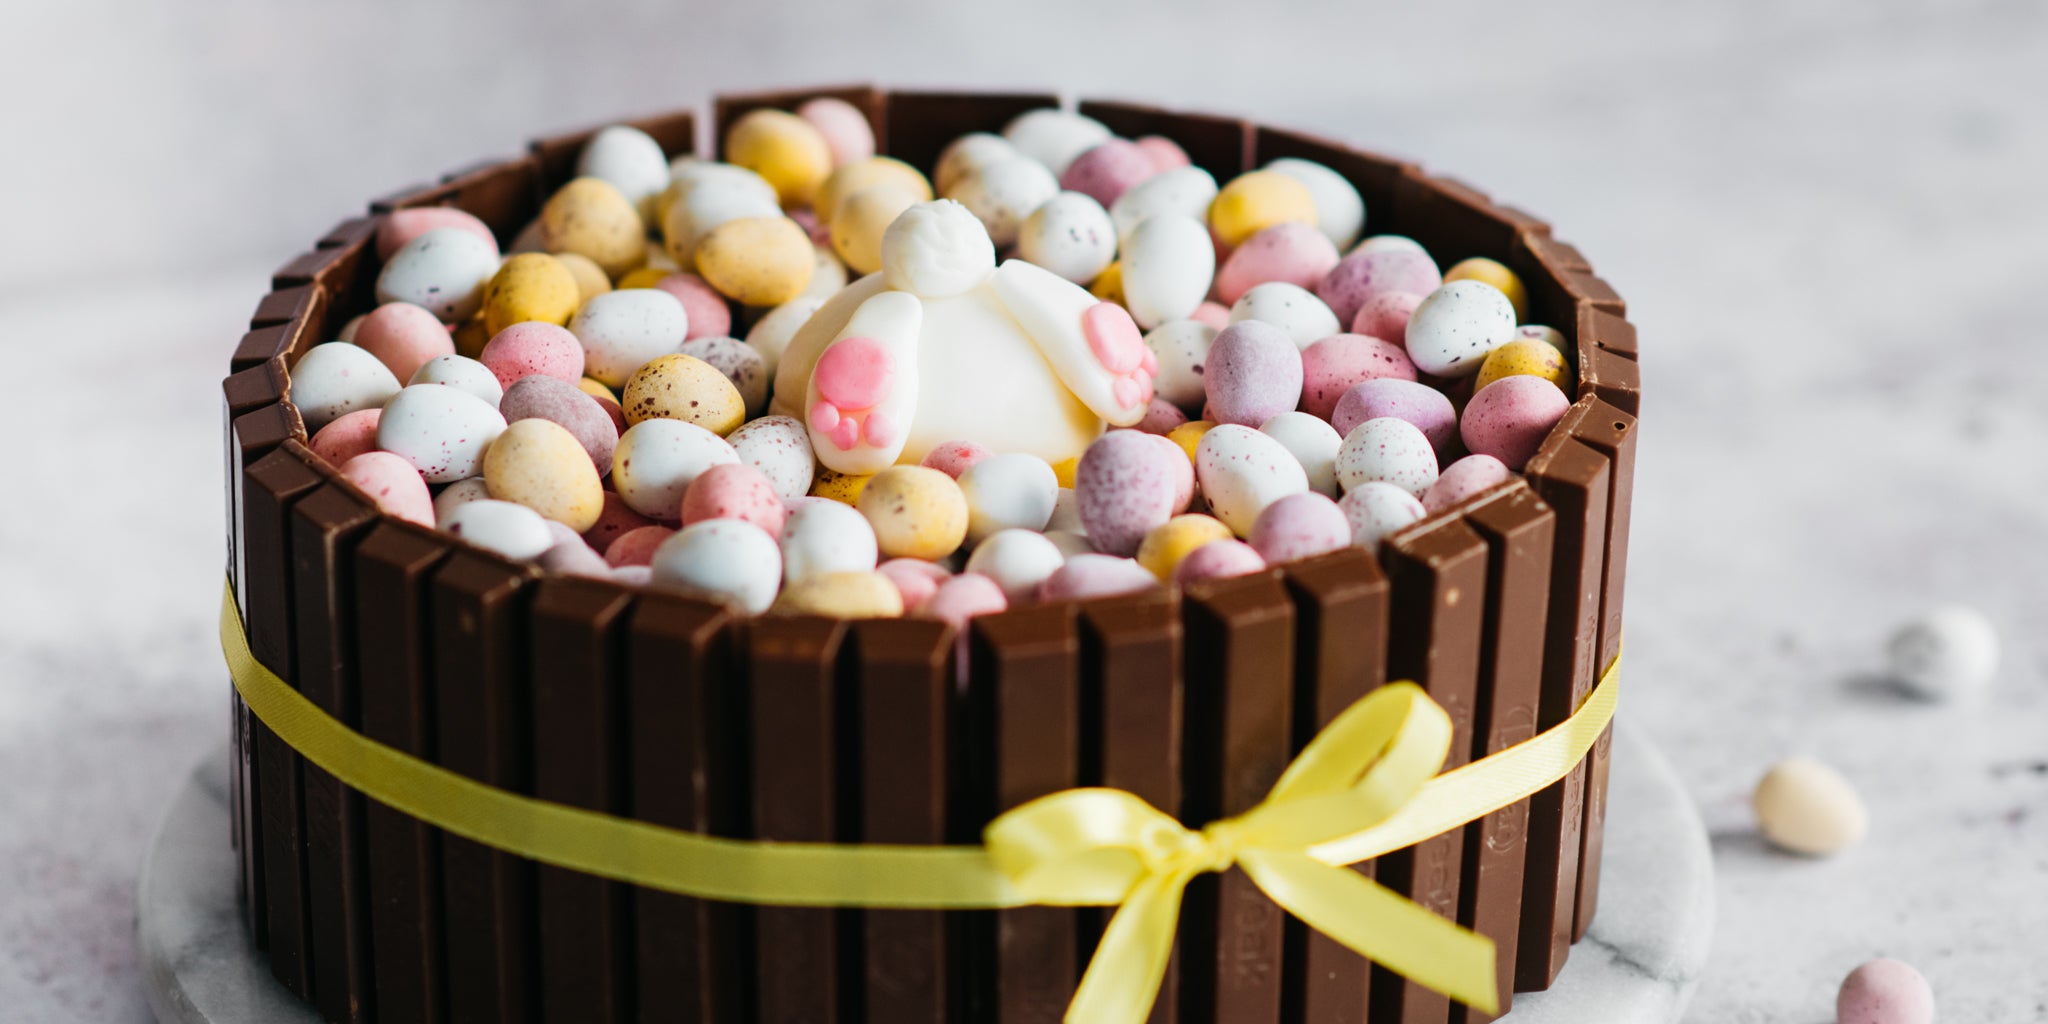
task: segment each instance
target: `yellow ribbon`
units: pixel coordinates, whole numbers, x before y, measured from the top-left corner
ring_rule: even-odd
[[[1402,849],[1526,798],[1565,777],[1585,756],[1611,721],[1617,696],[1618,658],[1573,716],[1530,740],[1439,776],[1452,734],[1447,714],[1411,682],[1381,687],[1348,708],[1308,745],[1259,806],[1195,832],[1123,790],[1081,789],[1055,794],[1012,810],[987,826],[982,847],[857,845],[736,840],[685,832],[515,794],[456,774],[363,736],[322,711],[252,657],[230,588],[222,608],[221,638],[234,685],[254,715],[290,747],[349,787],[428,824],[522,857],[631,884],[702,898],[771,905],[993,910],[1026,905],[1118,905],[1066,1017],[1069,1024],[1133,1024],[1147,1015],[1167,963],[1184,888],[1197,874],[1239,867],[1276,903],[1353,950],[1421,984],[1491,1013],[1496,1009],[1492,943],[1341,866]]]

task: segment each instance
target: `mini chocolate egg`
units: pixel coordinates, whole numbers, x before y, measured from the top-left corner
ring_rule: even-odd
[[[388,367],[397,380],[409,380],[428,360],[455,352],[453,340],[446,326],[428,309],[406,302],[389,302],[360,318],[355,331],[341,340],[350,341],[375,356]]]
[[[1112,131],[1096,119],[1078,113],[1052,108],[1041,108],[1024,112],[1011,120],[1004,128],[1002,134],[1020,153],[1043,166],[1055,177],[1064,173],[1081,154],[1112,137]]]
[[[731,311],[724,296],[697,274],[678,271],[666,271],[651,285],[675,296],[684,307],[689,323],[687,339],[728,336],[732,324]]]
[[[1448,396],[1425,384],[1392,377],[1383,377],[1362,381],[1354,385],[1339,398],[1330,418],[1331,425],[1342,435],[1347,435],[1360,424],[1373,418],[1392,417],[1407,421],[1423,433],[1440,457],[1450,453],[1459,437],[1458,413]]]
[[[1146,435],[1162,452],[1163,464],[1167,467],[1173,496],[1170,508],[1176,514],[1188,510],[1195,493],[1196,482],[1192,461],[1184,461],[1181,457],[1184,453],[1178,442],[1164,436],[1148,434]]]
[[[1753,808],[1764,835],[1774,844],[1789,851],[1815,857],[1831,855],[1859,842],[1868,831],[1868,816],[1861,799],[1850,783],[1831,767],[1814,759],[1791,758],[1774,765],[1758,784],[1753,796]]]
[[[449,483],[481,474],[486,451],[508,425],[497,409],[474,395],[444,384],[415,384],[402,389],[385,405],[378,429],[378,447],[406,458],[431,483]]]
[[[433,500],[437,528],[446,529],[451,515],[454,510],[473,501],[490,500],[487,483],[481,476],[456,481],[444,488]]]
[[[639,367],[660,356],[676,353],[687,335],[688,325],[685,309],[673,295],[658,289],[636,289],[596,295],[582,306],[568,327],[581,343],[585,354],[585,373],[611,388],[623,387]]]
[[[1181,318],[1160,323],[1145,335],[1145,343],[1157,361],[1158,371],[1152,376],[1155,396],[1185,411],[1198,412],[1207,399],[1204,381],[1204,369],[1209,351],[1218,333],[1217,329],[1191,319]]]
[[[1934,610],[1900,627],[1891,637],[1886,649],[1888,676],[1909,693],[1924,700],[1947,701],[1978,696],[1988,687],[1998,668],[1999,642],[1995,626],[1980,612],[1969,607],[1953,606]]]
[[[1469,451],[1496,456],[1510,469],[1519,472],[1570,408],[1571,401],[1557,385],[1537,376],[1509,376],[1492,383],[1475,393],[1466,405],[1459,427],[1464,442]]]
[[[883,184],[853,192],[840,200],[836,215],[831,222],[830,233],[833,250],[852,272],[864,275],[880,270],[882,265],[882,239],[890,223],[905,210],[924,200],[919,193],[896,184]]]
[[[919,463],[924,466],[938,470],[958,480],[969,468],[994,454],[986,447],[973,441],[947,441],[934,446]]]
[[[1837,996],[1837,1024],[1933,1024],[1935,1017],[1934,996],[1927,981],[1915,968],[1896,960],[1881,958],[1861,964],[1844,979]]]
[[[986,132],[974,132],[960,136],[947,145],[939,156],[932,181],[938,195],[945,195],[961,180],[989,165],[1024,155],[1001,136]]]
[[[636,205],[608,181],[593,177],[578,177],[563,185],[543,206],[541,216],[541,242],[548,253],[574,252],[590,259],[614,280],[644,262],[646,251],[646,230]]]
[[[1370,481],[1348,490],[1338,504],[1351,529],[1351,545],[1377,553],[1383,538],[1424,518],[1427,514],[1422,504],[1408,490],[1390,483]]]
[[[786,518],[785,505],[767,478],[760,471],[742,463],[714,465],[700,473],[686,491],[681,507],[681,520],[685,525],[712,519],[737,519],[753,524],[772,536],[779,536]]]
[[[1230,526],[1237,537],[1247,536],[1265,507],[1287,495],[1309,491],[1307,474],[1292,454],[1277,440],[1250,427],[1236,424],[1220,424],[1203,435],[1196,453],[1195,471],[1212,514]]]
[[[1315,225],[1318,218],[1313,196],[1308,188],[1293,178],[1275,171],[1266,170],[1243,173],[1223,186],[1210,207],[1208,221],[1219,242],[1226,248],[1234,248],[1265,228],[1290,221]]]
[[[814,244],[812,276],[801,297],[815,297],[821,300],[829,299],[848,284],[848,269],[828,247]]]
[[[611,576],[612,569],[602,556],[581,539],[577,538],[569,540],[559,540],[536,559],[536,565],[544,571],[565,575],[606,578]]]
[[[1076,283],[1085,284],[1098,278],[1116,257],[1117,236],[1108,213],[1096,199],[1076,191],[1063,191],[1040,205],[1024,222],[1017,240],[1019,256]]]
[[[1517,324],[1528,316],[1527,291],[1519,276],[1505,265],[1486,257],[1471,257],[1460,262],[1443,273],[1445,283],[1462,280],[1482,281],[1495,287],[1508,297],[1513,307]]]
[[[1439,478],[1439,464],[1435,452],[1424,433],[1406,420],[1390,417],[1381,417],[1363,421],[1344,436],[1335,464],[1338,481],[1347,492],[1369,482],[1384,482],[1398,486],[1419,499]]]
[[[622,434],[617,444],[611,476],[613,487],[634,511],[659,521],[679,521],[682,498],[697,475],[714,465],[739,462],[737,453],[720,436],[694,424],[680,420],[660,418],[637,423]]]
[[[696,251],[696,266],[703,279],[725,296],[745,305],[763,307],[780,305],[803,294],[815,267],[814,249],[802,228],[786,216],[737,219],[724,224],[704,236]]]
[[[889,578],[873,571],[813,574],[787,584],[772,608],[777,614],[822,616],[843,619],[892,618],[901,616],[904,611],[900,593]]]
[[[428,384],[443,384],[470,393],[494,407],[502,402],[503,388],[496,374],[477,359],[452,354],[435,357],[421,366],[407,381],[407,385]]]
[[[1143,592],[1159,585],[1156,577],[1133,559],[1097,553],[1083,553],[1069,556],[1066,562],[1040,585],[1038,599],[1043,602],[1077,601]]]
[[[1204,168],[1189,166],[1160,173],[1125,191],[1110,207],[1109,211],[1121,245],[1127,247],[1131,235],[1140,224],[1156,216],[1175,215],[1195,221],[1206,229],[1208,212],[1219,190],[1214,177]]]
[[[529,418],[510,423],[488,449],[484,461],[484,475],[492,497],[528,506],[548,519],[561,522],[579,535],[596,524],[603,503],[601,479],[582,443],[569,430],[547,419]]]
[[[1340,333],[1318,340],[1302,350],[1303,376],[1302,410],[1325,419],[1332,419],[1336,408],[1345,393],[1358,384],[1368,380],[1388,378],[1415,382],[1418,373],[1401,344],[1357,333]]]
[[[1327,421],[1305,412],[1287,411],[1271,417],[1260,426],[1260,431],[1280,442],[1301,464],[1306,472],[1311,490],[1333,498],[1341,494],[1335,471],[1335,461],[1344,439]]]
[[[1365,302],[1352,321],[1351,330],[1356,333],[1400,345],[1405,341],[1407,325],[1415,309],[1427,295],[1404,292],[1382,292]]]
[[[808,293],[767,311],[748,331],[745,341],[763,356],[763,372],[771,382],[779,368],[781,357],[798,331],[825,302],[824,297]]]
[[[932,595],[916,612],[920,617],[939,620],[960,627],[974,617],[1002,612],[1008,609],[1009,604],[998,584],[986,577],[975,573],[962,573],[940,583]]]
[[[353,457],[340,466],[341,475],[371,498],[383,513],[430,528],[435,527],[436,517],[432,496],[421,474],[405,459],[389,452],[371,451]]]
[[[292,367],[289,394],[308,430],[315,431],[350,412],[382,406],[400,391],[400,385],[390,370],[373,354],[355,345],[344,342],[329,342],[311,347]]]
[[[1286,222],[1265,228],[1231,251],[1215,276],[1215,293],[1223,303],[1234,304],[1255,286],[1270,282],[1287,283],[1306,290],[1319,284],[1339,260],[1338,251],[1315,226],[1294,222]]]
[[[1338,251],[1352,245],[1362,230],[1366,217],[1365,205],[1357,189],[1342,175],[1324,164],[1300,158],[1286,157],[1269,161],[1263,169],[1284,175],[1302,184],[1311,195],[1317,215],[1316,226]]]
[[[1134,430],[1111,430],[1092,443],[1078,460],[1073,487],[1080,517],[1095,548],[1110,554],[1128,555],[1136,551],[1147,532],[1173,516],[1181,467],[1173,464],[1168,453],[1150,436]]]
[[[1101,300],[1123,305],[1126,301],[1123,292],[1121,263],[1113,260],[1088,286],[1091,294]]]
[[[730,381],[741,396],[747,418],[758,417],[766,407],[770,381],[764,357],[755,349],[740,340],[730,337],[703,337],[684,342],[680,354],[696,358],[715,368]]]
[[[853,195],[872,188],[887,186],[907,191],[914,196],[912,203],[931,201],[935,195],[931,185],[922,174],[909,164],[891,157],[872,157],[837,168],[822,186],[816,211],[827,225],[838,219],[840,204]]]
[[[554,545],[555,539],[542,516],[526,506],[503,500],[481,499],[466,502],[450,510],[440,528],[474,545],[515,561],[524,561],[536,558]]]
[[[873,157],[876,146],[875,134],[864,113],[852,103],[836,97],[825,96],[810,99],[797,107],[795,113],[814,127],[825,140],[835,166],[844,166]]]
[[[1192,466],[1194,461],[1200,440],[1207,432],[1215,427],[1216,423],[1206,420],[1195,420],[1175,428],[1167,434],[1167,438],[1181,448]]]
[[[1074,158],[1060,174],[1059,180],[1062,190],[1087,195],[1105,207],[1113,203],[1127,190],[1157,173],[1152,157],[1136,143],[1121,138],[1110,138],[1097,143]]]
[[[487,224],[473,214],[452,206],[424,206],[393,210],[384,216],[376,232],[375,245],[378,261],[387,262],[407,244],[429,231],[445,228],[453,228],[467,232],[496,251],[498,242]]]
[[[612,290],[612,283],[601,267],[589,258],[578,253],[565,253],[552,254],[557,263],[570,272],[577,285],[577,306],[595,296]]]
[[[834,166],[831,149],[823,134],[809,122],[789,112],[763,108],[744,114],[726,130],[724,153],[728,162],[755,172],[774,187],[782,206],[809,206]]]
[[[1260,284],[1247,290],[1230,308],[1230,323],[1236,324],[1251,320],[1272,324],[1287,333],[1298,350],[1339,332],[1339,320],[1327,305],[1313,293],[1297,285],[1276,281]]]
[[[1420,253],[1426,253],[1425,247],[1411,237],[1394,234],[1381,234],[1362,239],[1352,250],[1352,253],[1402,250]]]
[[[1554,327],[1532,324],[1523,324],[1516,328],[1516,338],[1529,339],[1547,342],[1562,352],[1569,346],[1569,342],[1563,333]]]
[[[366,318],[368,314],[359,314],[346,321],[336,335],[334,340],[353,343],[355,334],[359,330],[361,325]],[[389,305],[402,305],[394,303]],[[435,321],[439,325],[437,317]]]
[[[342,466],[355,456],[376,450],[375,432],[383,411],[381,407],[361,409],[341,416],[314,432],[307,446],[330,465]]]
[[[1284,330],[1266,322],[1254,320],[1235,323],[1217,334],[1207,353],[1202,376],[1207,403],[1206,417],[1219,423],[1238,424],[1255,428],[1278,414],[1296,408],[1302,391],[1302,361],[1299,349]]]
[[[497,333],[486,345],[477,360],[492,371],[501,386],[508,388],[515,382],[527,376],[544,375],[572,385],[584,378],[585,354],[580,340],[567,329],[551,322],[527,321],[513,324]]]
[[[1338,502],[1320,493],[1307,492],[1284,497],[1267,506],[1255,522],[1248,542],[1270,565],[1291,562],[1343,549],[1351,545],[1351,526]]]
[[[969,518],[966,539],[971,546],[998,532],[1009,529],[1044,530],[1056,503],[1059,489],[1054,470],[1042,459],[1024,452],[993,456],[977,461],[958,475],[957,482],[967,504]]]
[[[745,400],[736,386],[722,373],[704,360],[678,352],[652,359],[635,371],[624,387],[621,405],[629,425],[663,417],[691,423],[722,437],[736,430],[745,420]]]
[[[1434,261],[1418,247],[1411,248],[1399,246],[1372,248],[1370,241],[1341,260],[1314,290],[1344,325],[1353,324],[1360,309],[1382,294],[1394,293],[1429,295],[1442,285],[1442,277]]]
[[[1470,454],[1444,467],[1436,482],[1422,497],[1425,509],[1432,513],[1448,509],[1477,494],[1509,479],[1512,474],[1505,464],[1493,456],[1482,454]]]
[[[696,267],[696,251],[704,238],[723,225],[740,219],[781,217],[783,213],[772,187],[755,175],[740,168],[729,168],[732,173],[709,175],[700,183],[679,189],[662,222],[665,251],[681,267]],[[729,165],[706,164],[707,167],[725,167]]]
[[[1177,407],[1161,398],[1155,396],[1148,405],[1146,412],[1135,428],[1144,432],[1164,436],[1173,430],[1189,421],[1188,416]]]
[[[450,334],[457,354],[473,359],[479,357],[490,336],[486,330],[484,321],[481,315],[476,315],[456,325]]]
[[[818,500],[793,503],[786,518],[780,541],[785,582],[794,582],[812,575],[836,572],[873,570],[878,560],[878,542],[873,528],[866,517],[849,505],[834,501]]]
[[[1053,541],[1030,529],[1010,528],[992,533],[978,543],[966,562],[965,571],[987,577],[1001,588],[1009,605],[1029,603],[1035,596],[1040,586],[1064,565],[1066,556]]]
[[[730,519],[712,519],[692,524],[664,539],[649,559],[652,583],[691,596],[731,605],[748,614],[762,614],[773,604],[782,583],[781,553],[775,538],[751,523]]]
[[[1482,363],[1474,382],[1475,391],[1507,376],[1524,375],[1540,377],[1561,388],[1565,386],[1569,369],[1564,353],[1550,342],[1517,336],[1488,353]]]
[[[678,531],[666,525],[654,524],[629,530],[619,535],[604,551],[604,558],[612,568],[650,566],[653,555],[663,543]]]
[[[485,285],[498,268],[499,256],[496,247],[479,240],[473,233],[457,228],[438,228],[414,238],[390,258],[377,277],[374,294],[378,303],[407,302],[426,308],[444,323],[459,323],[476,313],[481,305]]]
[[[815,475],[810,495],[852,506],[856,504],[863,490],[874,474],[848,474],[821,467]]]
[[[1135,142],[1147,155],[1157,172],[1164,172],[1189,166],[1193,161],[1182,147],[1171,139],[1161,135],[1148,135],[1137,138]]]
[[[1415,310],[1406,327],[1405,346],[1419,371],[1442,377],[1461,377],[1478,371],[1488,353],[1513,338],[1516,324],[1513,306],[1499,289],[1480,281],[1466,280],[1447,283],[1429,294]]]
[[[875,570],[896,585],[907,612],[914,614],[934,596],[939,586],[954,575],[949,569],[935,563],[912,558],[898,558],[882,562]]]
[[[985,227],[992,243],[999,249],[1006,249],[1015,244],[1023,224],[1038,207],[1060,192],[1055,176],[1036,160],[1017,157],[983,167],[956,182],[943,196],[965,206]]]
[[[1234,539],[1212,541],[1190,553],[1176,568],[1173,582],[1182,585],[1209,580],[1239,577],[1263,571],[1266,567],[1265,560],[1247,543]]]
[[[911,557],[934,560],[950,555],[960,547],[967,535],[970,517],[968,505],[960,485],[944,472],[920,466],[899,465],[888,467],[873,476],[862,491],[856,506],[873,527],[880,552],[891,557]]]
[[[608,413],[598,399],[556,378],[542,375],[532,375],[518,380],[507,388],[498,408],[509,424],[528,419],[543,419],[565,428],[581,445],[600,477],[607,475],[612,467],[619,431]]]
[[[1215,253],[1206,228],[1197,220],[1175,215],[1161,215],[1146,219],[1130,232],[1119,261],[1124,302],[1140,327],[1149,330],[1167,321],[1189,317],[1208,295],[1215,271]]]
[[[1050,541],[1068,558],[1081,554],[1092,554],[1099,553],[1082,533],[1069,530],[1049,530],[1043,535]]]
[[[601,129],[584,144],[576,165],[576,176],[597,178],[609,182],[639,211],[644,223],[655,223],[656,201],[670,181],[669,160],[658,142],[642,130],[624,125],[613,125]]]
[[[1215,541],[1233,538],[1231,528],[1213,516],[1190,513],[1175,516],[1148,532],[1136,551],[1135,560],[1162,582],[1171,582],[1182,560],[1199,548]]]
[[[806,495],[810,490],[815,462],[806,428],[798,419],[786,416],[769,416],[746,423],[727,437],[743,463],[752,466],[765,476],[780,499],[787,502]]]

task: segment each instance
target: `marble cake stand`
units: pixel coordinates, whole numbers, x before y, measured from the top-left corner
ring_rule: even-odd
[[[1639,733],[1619,730],[1614,749],[1600,914],[1551,990],[1519,996],[1507,1020],[1519,1024],[1670,1024],[1679,1020],[1704,962],[1712,928],[1712,869],[1707,838],[1696,811],[1664,758]],[[170,807],[148,851],[137,893],[137,930],[149,1001],[161,1024],[320,1024],[319,1014],[287,993],[272,977],[241,929],[234,894],[235,863],[227,841],[229,831],[225,756],[213,756],[197,767]]]

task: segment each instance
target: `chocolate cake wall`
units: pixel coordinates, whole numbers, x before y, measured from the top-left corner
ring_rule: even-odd
[[[1619,650],[1639,393],[1636,338],[1621,298],[1546,223],[1409,162],[1238,119],[1087,100],[1080,108],[1123,134],[1168,134],[1220,177],[1287,155],[1324,162],[1359,187],[1374,232],[1412,235],[1445,265],[1472,255],[1500,259],[1527,283],[1532,317],[1572,339],[1578,398],[1524,475],[1390,537],[1379,559],[1355,549],[1178,592],[1029,608],[976,620],[963,638],[939,622],[740,618],[708,603],[594,580],[554,578],[389,518],[309,450],[287,367],[371,304],[381,215],[404,206],[452,205],[477,215],[506,243],[572,172],[584,131],[380,199],[277,270],[223,381],[229,579],[255,656],[326,710],[375,739],[497,787],[679,828],[735,837],[898,843],[974,842],[990,818],[1033,797],[1081,784],[1123,787],[1194,826],[1251,806],[1315,732],[1349,703],[1390,679],[1415,679],[1455,718],[1454,765],[1505,748],[1566,717]],[[1108,917],[1102,909],[1029,908],[992,912],[751,908],[638,889],[535,863],[450,836],[353,792],[300,758],[234,700],[232,836],[243,920],[279,980],[333,1021],[1056,1022]],[[1572,776],[1531,799],[1357,870],[1496,940],[1501,1000],[1549,985],[1596,910],[1609,749],[1605,740]],[[1174,957],[1152,1021],[1197,1024],[1434,1024],[1487,1018],[1371,965],[1280,912],[1237,871],[1191,885]],[[948,140],[1054,101],[1050,95],[895,92],[855,87],[720,97],[710,127],[752,109],[833,94],[866,111],[888,151],[927,170]],[[634,122],[675,155],[696,151],[701,120],[686,110]]]

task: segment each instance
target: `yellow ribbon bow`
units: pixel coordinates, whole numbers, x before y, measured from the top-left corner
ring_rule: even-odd
[[[1418,983],[1491,1013],[1496,1011],[1494,944],[1351,870],[1311,856],[1310,849],[1378,826],[1415,797],[1440,769],[1449,750],[1453,727],[1447,713],[1412,682],[1382,687],[1348,708],[1309,744],[1260,805],[1194,831],[1128,792],[1101,788],[1069,790],[1025,804],[994,820],[983,837],[995,865],[1033,902],[1066,905],[1120,904],[1066,1014],[1068,1024],[1115,1024],[1146,1019],[1165,972],[1185,888],[1196,875],[1239,867],[1277,904],[1354,951]]]

